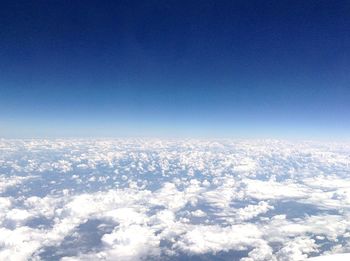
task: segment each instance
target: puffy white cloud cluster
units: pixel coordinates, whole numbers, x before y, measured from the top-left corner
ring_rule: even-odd
[[[282,141],[270,140],[241,141],[223,140],[191,140],[118,139],[114,140],[0,140],[0,260],[174,260],[194,257],[200,259],[240,259],[244,261],[291,260],[304,260],[309,257],[350,251],[350,144]]]

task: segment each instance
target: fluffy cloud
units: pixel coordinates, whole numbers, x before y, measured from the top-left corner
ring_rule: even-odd
[[[214,259],[223,255],[231,258],[239,256],[243,261],[292,260],[303,260],[311,256],[350,252],[350,179],[350,145],[346,144],[263,140],[259,141],[201,140],[116,139],[112,140],[0,140],[0,260],[121,260],[174,259],[191,256],[202,256]]]

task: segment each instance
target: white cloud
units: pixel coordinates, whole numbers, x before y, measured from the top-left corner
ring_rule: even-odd
[[[220,251],[237,250],[244,250],[259,243],[261,235],[262,235],[259,229],[253,224],[246,224],[242,225],[235,225],[227,227],[213,226],[197,225],[190,228],[188,232],[181,236],[175,246],[182,251],[193,254],[216,253]]]
[[[276,255],[278,260],[283,261],[300,261],[305,260],[308,256],[308,254],[313,252],[317,252],[317,245],[315,244],[315,240],[305,237],[298,237],[294,239],[285,244],[283,248],[282,249],[278,251]]]
[[[72,256],[66,256],[61,260],[143,260],[150,256],[161,259],[166,256],[179,257],[183,255],[202,255],[244,250],[248,253],[242,261],[293,260],[302,260],[311,255],[333,254],[349,250],[350,214],[350,182],[347,177],[350,172],[349,155],[350,145],[304,142],[291,142],[267,140],[256,141],[146,140],[122,139],[118,140],[42,140],[12,141],[0,140],[0,212],[0,260],[39,260],[42,252],[49,247],[64,253],[68,237],[78,233],[91,220],[108,223],[111,229],[107,231],[90,228],[94,238],[101,243],[98,247],[76,249]],[[323,248],[324,242],[329,245],[328,249]],[[290,207],[284,202],[291,202]]]
[[[313,257],[308,259],[310,261],[346,261],[350,260],[350,254],[335,254],[333,255],[321,256],[317,257]]]

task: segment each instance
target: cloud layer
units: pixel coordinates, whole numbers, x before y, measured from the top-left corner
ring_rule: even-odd
[[[232,260],[300,260],[319,255],[350,252],[350,144],[305,142],[294,142],[271,140],[237,141],[227,140],[194,140],[123,139],[119,140],[0,140],[0,260],[174,260],[186,258]]]

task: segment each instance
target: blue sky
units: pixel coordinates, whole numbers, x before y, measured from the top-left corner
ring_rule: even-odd
[[[349,138],[350,90],[350,33],[350,1],[216,1],[1,1],[0,16],[0,137],[92,137],[109,136],[234,137]]]

